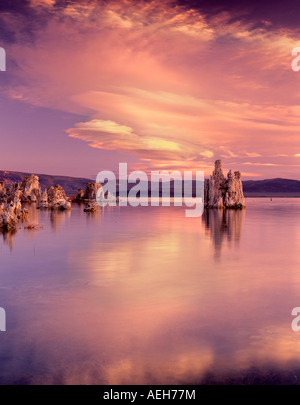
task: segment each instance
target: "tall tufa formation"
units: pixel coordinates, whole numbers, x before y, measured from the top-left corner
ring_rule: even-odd
[[[39,177],[33,174],[29,175],[31,176],[25,176],[20,186],[20,191],[21,189],[23,196],[22,194],[21,201],[24,202],[37,202],[41,194],[41,191],[39,183]]]
[[[103,186],[99,183],[87,183],[86,186],[85,194],[84,195],[84,199],[89,200],[96,200],[97,192]]]
[[[235,171],[233,174],[231,170],[227,173],[227,177],[224,176],[222,168],[222,163],[220,159],[215,162],[215,168],[209,180],[205,180],[204,199],[205,206],[208,208],[228,208],[241,209],[246,207],[245,202],[242,185],[241,174],[239,171]]]
[[[22,207],[20,199],[16,196],[13,200],[8,203],[4,203],[0,204],[0,230],[12,230],[16,228],[19,221],[27,221],[29,214],[28,210]]]
[[[80,201],[84,201],[85,202],[85,206],[84,211],[87,212],[96,212],[98,208],[98,204],[96,200],[97,196],[98,190],[102,189],[102,185],[99,183],[88,182],[87,184],[86,182],[86,186],[85,193],[82,188],[79,188],[78,191],[75,201],[80,202]]]
[[[102,185],[99,183],[88,182],[87,184],[86,182],[86,188],[84,192],[82,188],[78,188],[78,192],[76,196],[75,201],[92,201],[96,200],[97,193],[100,188],[102,188]]]
[[[80,188],[79,187],[78,192],[75,198],[75,201],[80,201],[84,200],[84,192],[82,188]]]

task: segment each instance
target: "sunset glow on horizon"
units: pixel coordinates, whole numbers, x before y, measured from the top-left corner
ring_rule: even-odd
[[[278,177],[300,179],[300,107],[298,90],[300,75],[291,69],[292,49],[300,45],[300,29],[295,28],[294,23],[275,11],[255,14],[251,8],[238,8],[236,1],[228,2],[226,10],[217,0],[207,7],[207,2],[151,1],[85,1],[31,0],[24,2],[16,2],[14,6],[4,5],[1,14],[0,46],[5,48],[7,56],[7,72],[0,72],[1,91],[0,96],[1,138],[6,150],[0,169],[86,177],[91,177],[101,170],[115,170],[120,162],[126,161],[131,169],[146,170],[204,170],[206,175],[211,173],[215,159],[222,159],[225,170],[240,170],[244,178],[262,179]]]

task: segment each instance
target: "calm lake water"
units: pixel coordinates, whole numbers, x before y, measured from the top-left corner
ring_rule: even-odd
[[[288,383],[300,383],[300,332],[294,332],[291,327],[291,309],[300,305],[300,199],[263,199],[247,199],[247,209],[243,211],[209,211],[199,218],[185,218],[184,207],[106,207],[95,214],[83,213],[83,206],[73,204],[71,212],[38,211],[30,205],[31,222],[43,226],[38,230],[19,229],[15,234],[0,234],[0,306],[6,310],[7,332],[0,332],[0,384],[119,384]]]

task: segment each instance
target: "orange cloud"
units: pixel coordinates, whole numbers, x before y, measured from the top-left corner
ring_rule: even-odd
[[[75,113],[85,117],[67,131],[70,137],[80,139],[95,148],[130,151],[153,162],[160,160],[181,161],[183,166],[190,160],[196,167],[220,156],[228,159],[228,164],[239,165],[241,157],[247,157],[252,166],[289,167],[299,143],[300,116],[299,97],[295,91],[299,78],[290,68],[290,52],[296,42],[296,34],[288,30],[275,29],[267,22],[264,28],[256,28],[251,23],[227,13],[221,13],[209,18],[196,10],[177,6],[172,2],[134,2],[130,0],[104,2],[96,1],[71,3],[58,9],[52,0],[31,0],[32,7],[46,7],[50,13],[48,24],[39,30],[34,47],[30,43],[14,44],[11,50],[15,59],[20,62],[22,78],[23,84],[15,86],[11,95],[36,105]]]
[[[194,150],[187,145],[182,141],[179,143],[172,140],[161,137],[149,136],[142,136],[136,135],[130,127],[118,124],[112,121],[106,121],[94,119],[88,122],[79,122],[76,127],[68,130],[69,136],[75,138],[88,142],[94,148],[114,150],[127,150],[135,153],[141,156],[150,155],[152,160],[157,159],[173,159],[177,157],[192,159],[198,157]],[[205,150],[197,153],[205,157],[212,157],[213,153]]]

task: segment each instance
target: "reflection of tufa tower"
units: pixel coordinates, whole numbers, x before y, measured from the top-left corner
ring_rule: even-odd
[[[205,180],[204,199],[205,206],[208,208],[229,208],[240,209],[245,208],[245,201],[244,197],[241,177],[241,173],[239,171],[235,171],[232,175],[231,169],[228,173],[226,179],[223,173],[221,160],[215,160],[215,168],[212,174],[209,179]]]
[[[232,243],[236,246],[238,245],[241,235],[242,229],[242,225],[245,212],[244,210],[215,210],[205,209],[202,218],[205,228],[206,234],[209,235],[213,243],[215,251],[215,257],[219,258],[221,254],[221,249],[223,244],[227,239],[227,243],[232,244]]]

